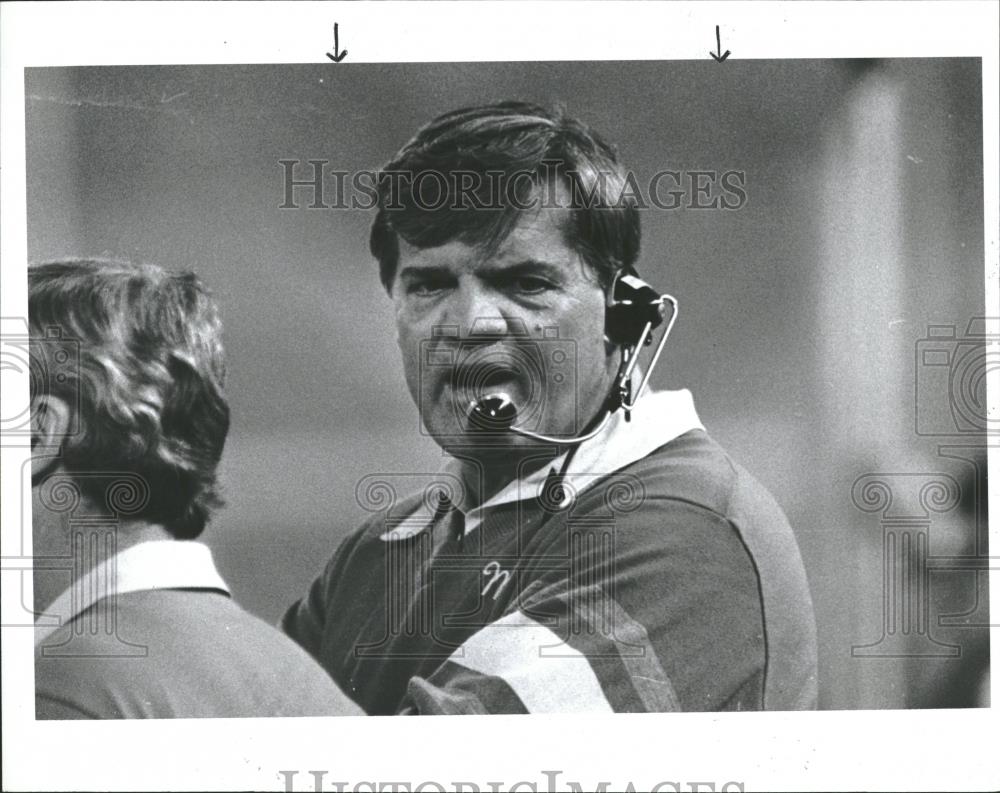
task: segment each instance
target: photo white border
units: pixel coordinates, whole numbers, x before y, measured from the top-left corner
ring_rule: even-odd
[[[327,770],[326,791],[338,780],[378,791],[378,783],[435,781],[451,791],[455,782],[503,782],[502,791],[521,779],[547,791],[546,771],[560,771],[559,784],[626,786],[689,790],[692,782],[742,782],[746,790],[997,789],[1000,785],[995,740],[1000,731],[995,708],[971,710],[597,716],[429,718],[419,723],[397,718],[331,719],[182,720],[85,723],[33,722],[32,631],[3,627],[3,789],[285,789],[279,770],[297,770],[295,790],[313,790],[308,770]],[[335,21],[350,63],[458,61],[665,60],[706,59],[715,47],[715,25],[732,56],[718,68],[738,69],[740,60],[786,58],[982,57],[986,316],[1000,317],[998,179],[999,3],[975,2],[741,3],[580,2],[6,3],[0,6],[0,261],[2,265],[1,316],[26,316],[24,67],[74,65],[327,63]],[[29,455],[25,448],[2,448],[3,556],[20,550],[20,468]],[[26,405],[27,379],[4,376],[0,400]],[[994,416],[1000,401],[1000,372],[993,372],[987,391]],[[1000,517],[1000,477],[991,478],[989,512]],[[11,575],[4,569],[4,624],[11,601]],[[1000,613],[995,573],[990,592],[991,614]],[[996,517],[990,525],[990,548],[1000,548]],[[1000,471],[1000,449],[990,448],[988,465]],[[469,30],[489,30],[489,41],[468,34]]]

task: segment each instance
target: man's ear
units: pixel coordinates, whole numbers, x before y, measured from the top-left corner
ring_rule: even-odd
[[[63,398],[51,395],[37,396],[30,402],[31,420],[32,473],[33,477],[50,467],[52,463],[51,455],[56,454],[70,428],[72,418],[70,406]]]

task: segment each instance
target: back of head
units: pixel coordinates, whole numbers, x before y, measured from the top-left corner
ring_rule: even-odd
[[[454,240],[491,247],[502,241],[528,208],[556,204],[570,209],[565,234],[568,243],[577,250],[606,289],[619,269],[633,267],[639,253],[640,223],[635,197],[627,192],[627,175],[613,148],[587,126],[561,112],[522,102],[511,101],[450,111],[425,125],[380,172],[378,184],[378,213],[372,227],[370,246],[380,265],[380,277],[387,290],[391,290],[397,268],[400,238],[418,248],[432,248]]]
[[[31,379],[32,400],[46,395],[64,400],[74,413],[74,428],[63,440],[59,460],[84,494],[102,504],[105,497],[88,473],[126,472],[142,477],[149,491],[148,500],[134,518],[161,525],[177,538],[190,539],[202,533],[212,509],[221,503],[216,491],[216,474],[229,426],[229,407],[223,390],[225,373],[220,321],[216,304],[196,274],[170,273],[158,267],[105,260],[66,260],[28,267],[32,367],[42,375]],[[67,341],[78,351],[78,361],[69,367],[55,357],[64,356]]]

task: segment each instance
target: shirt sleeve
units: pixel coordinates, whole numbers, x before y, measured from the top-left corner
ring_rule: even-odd
[[[683,710],[759,709],[766,655],[758,583],[752,560],[733,527],[726,519],[702,507],[674,499],[647,499],[640,510],[617,522],[612,531],[583,523],[566,545],[573,549],[567,571],[541,573],[523,588],[517,602],[504,616],[473,634],[427,678],[411,678],[401,713],[665,712]]]
[[[281,619],[279,626],[281,630],[315,658],[320,659],[324,631],[327,593],[327,579],[330,573],[330,567],[313,581],[304,596],[289,607]]]
[[[328,618],[329,608],[337,583],[345,574],[345,567],[349,564],[352,551],[365,530],[362,529],[348,536],[341,542],[321,573],[309,586],[304,596],[290,606],[279,622],[279,628],[331,672],[324,659],[324,645],[329,639],[332,626]]]
[[[35,700],[36,720],[63,720],[96,719],[102,718],[101,715],[89,711],[84,707],[71,701],[42,693],[38,693]]]
[[[91,645],[82,649],[83,653],[93,653],[73,657],[43,656],[36,648],[35,657],[35,720],[119,719],[142,715],[138,713],[131,713],[124,707],[128,699],[119,695],[123,676],[119,667],[115,675],[115,669],[106,662],[106,658],[96,655],[100,650]]]

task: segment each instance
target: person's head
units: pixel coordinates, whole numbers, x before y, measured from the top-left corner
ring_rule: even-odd
[[[138,484],[135,503],[126,511],[129,522],[162,527],[172,538],[191,539],[201,534],[213,509],[220,504],[215,478],[229,426],[229,408],[223,389],[225,372],[220,320],[214,301],[196,274],[172,273],[155,266],[105,260],[67,260],[32,266],[28,269],[31,378],[33,481],[37,491],[55,471],[66,476],[99,513],[107,514],[115,477]],[[44,509],[34,517],[36,527],[50,517]]]
[[[639,213],[625,188],[627,175],[614,150],[583,123],[560,113],[516,101],[452,111],[426,124],[380,173],[379,208],[371,232],[371,249],[379,264],[381,281],[393,300],[407,381],[427,430],[444,446],[475,443],[463,418],[466,407],[486,389],[501,387],[519,403],[519,426],[528,415],[533,431],[566,437],[576,434],[601,411],[618,364],[617,349],[606,341],[604,329],[606,293],[619,270],[635,267],[640,241]],[[473,341],[485,337],[486,345],[479,370],[463,357]],[[530,442],[509,434],[503,438],[507,446],[531,446]],[[535,358],[523,356],[529,347]]]
[[[589,127],[559,110],[551,110],[527,103],[511,101],[450,111],[427,123],[381,170],[378,185],[378,212],[371,231],[370,248],[379,263],[381,283],[391,295],[399,267],[399,241],[423,250],[456,240],[489,250],[496,247],[520,220],[542,205],[558,205],[568,210],[562,229],[566,242],[581,256],[602,287],[608,287],[618,269],[633,267],[640,251],[640,221],[637,206],[625,191],[627,174],[614,149]],[[554,192],[555,187],[566,191],[561,197]]]

